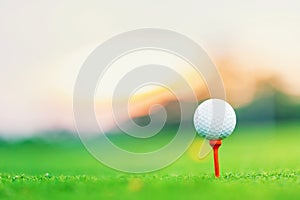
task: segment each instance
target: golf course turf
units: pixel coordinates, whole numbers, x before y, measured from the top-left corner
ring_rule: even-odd
[[[220,157],[221,177],[217,180],[213,174],[212,154],[209,154],[203,161],[197,158],[202,139],[197,136],[194,142],[184,155],[170,166],[156,172],[144,174],[127,174],[113,170],[101,164],[89,154],[82,144],[77,140],[62,140],[44,141],[40,139],[12,142],[0,142],[0,199],[214,199],[218,198],[229,199],[300,199],[300,149],[298,144],[300,140],[300,125],[296,123],[291,123],[252,125],[239,125],[231,137],[224,140],[220,150]],[[126,139],[122,145],[126,145]]]

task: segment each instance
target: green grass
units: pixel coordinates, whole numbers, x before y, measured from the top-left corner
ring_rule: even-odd
[[[198,160],[197,156],[202,140],[197,138],[186,154],[169,167],[153,173],[133,175],[115,171],[101,164],[90,155],[81,144],[75,141],[68,141],[52,143],[37,141],[10,144],[0,143],[0,199],[126,199],[214,199],[219,197],[223,199],[300,199],[300,148],[298,144],[300,137],[300,127],[296,122],[291,124],[240,126],[232,136],[224,141],[220,149],[221,177],[217,180],[213,175],[212,154],[203,160]],[[122,145],[129,143],[128,139],[114,140]]]

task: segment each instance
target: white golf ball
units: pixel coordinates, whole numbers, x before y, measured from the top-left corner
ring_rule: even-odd
[[[197,132],[203,137],[209,140],[214,140],[223,139],[227,137],[232,133],[235,128],[236,124],[236,115],[234,109],[226,101],[218,99],[209,99],[200,104],[196,110],[194,116],[194,125]]]

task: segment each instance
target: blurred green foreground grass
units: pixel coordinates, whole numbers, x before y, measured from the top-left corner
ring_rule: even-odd
[[[213,166],[211,154],[203,160],[196,159],[202,140],[197,137],[191,147],[180,159],[170,166],[162,170],[152,173],[135,175],[118,172],[104,166],[92,157],[79,142],[75,140],[51,142],[44,142],[40,140],[33,140],[25,142],[5,143],[0,143],[0,199],[127,199],[213,199],[217,198],[230,199],[300,199],[300,148],[299,144],[300,138],[300,126],[296,123],[244,126],[238,127],[234,134],[224,141],[220,149],[221,178],[215,179],[213,175]],[[127,139],[115,140],[122,145],[127,145]]]

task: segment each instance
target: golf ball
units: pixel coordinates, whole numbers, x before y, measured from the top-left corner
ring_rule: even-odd
[[[196,110],[194,116],[194,124],[195,128],[199,135],[209,140],[216,140],[223,139],[229,136],[233,131],[236,125],[236,115],[234,109],[226,101],[218,99],[209,99],[200,104]]]

